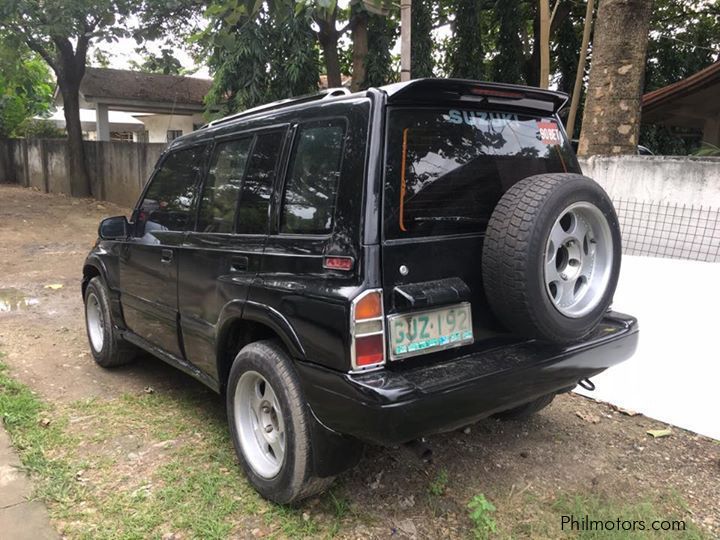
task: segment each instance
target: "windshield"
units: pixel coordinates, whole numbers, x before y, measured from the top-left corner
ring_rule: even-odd
[[[385,191],[385,238],[398,238],[483,231],[497,202],[505,191],[516,182],[531,175],[552,172],[579,172],[579,167],[556,118],[530,115],[514,112],[453,108],[434,108],[430,109],[393,109],[389,110],[386,154]]]

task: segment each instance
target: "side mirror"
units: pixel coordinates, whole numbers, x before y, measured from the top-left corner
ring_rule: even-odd
[[[125,239],[128,235],[129,225],[125,216],[116,216],[114,217],[110,217],[102,220],[99,226],[98,235],[102,240],[112,240]]]

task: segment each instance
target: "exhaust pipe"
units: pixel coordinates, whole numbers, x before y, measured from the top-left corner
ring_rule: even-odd
[[[580,385],[580,386],[588,391],[594,391],[596,388],[594,383],[587,378],[585,378],[578,381],[578,385]]]
[[[432,450],[427,444],[425,438],[421,438],[403,444],[404,448],[411,452],[413,455],[425,463],[428,464],[432,462]]]

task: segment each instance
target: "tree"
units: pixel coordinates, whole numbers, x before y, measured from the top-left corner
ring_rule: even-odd
[[[85,73],[89,45],[96,40],[111,40],[127,35],[126,20],[136,3],[127,0],[48,0],[4,0],[0,6],[0,31],[12,34],[21,40],[47,63],[55,74],[59,91],[62,96],[68,136],[70,174],[78,181],[73,182],[74,195],[89,196],[91,192],[89,177],[86,168],[79,109],[79,90],[81,81]]]
[[[433,24],[433,6],[431,0],[413,0],[411,16],[411,77],[415,78],[432,77],[434,65],[433,52],[433,38],[432,34]]]
[[[399,36],[399,26],[397,18],[393,13],[385,16],[370,14],[368,24],[368,52],[365,62],[365,69],[366,75],[362,87],[363,89],[385,85],[398,80],[398,68],[396,60],[392,55],[393,46]]]
[[[640,108],[651,12],[652,0],[600,0],[593,44],[593,55],[578,152],[581,155],[606,154],[636,154],[640,123]]]
[[[162,48],[159,54],[155,54],[147,50],[147,47],[140,47],[136,49],[136,53],[144,55],[142,62],[132,61],[129,63],[134,70],[150,73],[158,73],[168,75],[178,75],[182,73],[183,69],[182,65],[178,59],[173,55],[173,50],[169,48]]]
[[[210,52],[209,65],[214,74],[214,82],[207,99],[208,105],[219,105],[222,113],[226,114],[278,99],[309,93],[317,89],[319,74],[319,62],[316,38],[307,10],[271,10],[268,5],[263,5],[257,13],[235,17],[234,13],[214,12],[210,28],[199,38]]]
[[[16,136],[21,134],[23,127],[35,116],[47,112],[52,102],[54,85],[47,67],[43,61],[38,56],[27,49],[22,43],[18,43],[10,37],[0,38],[0,137]]]
[[[498,35],[496,49],[498,53],[492,64],[492,76],[494,81],[519,84],[523,82],[523,68],[524,56],[522,38],[523,31],[527,26],[523,6],[521,0],[497,0],[494,7],[495,23],[498,27]]]
[[[482,38],[486,31],[483,22],[483,6],[480,0],[454,0],[451,10],[456,14],[452,24],[453,35],[449,40],[446,63],[446,70],[451,77],[481,80],[485,78],[485,56]]]

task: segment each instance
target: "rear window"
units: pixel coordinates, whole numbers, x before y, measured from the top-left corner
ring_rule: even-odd
[[[483,231],[498,200],[507,189],[519,180],[532,175],[550,172],[578,172],[577,163],[556,119],[551,117],[532,116],[515,112],[454,108],[434,108],[430,109],[395,109],[389,111],[386,155],[385,198],[385,232],[387,238],[454,234]]]

